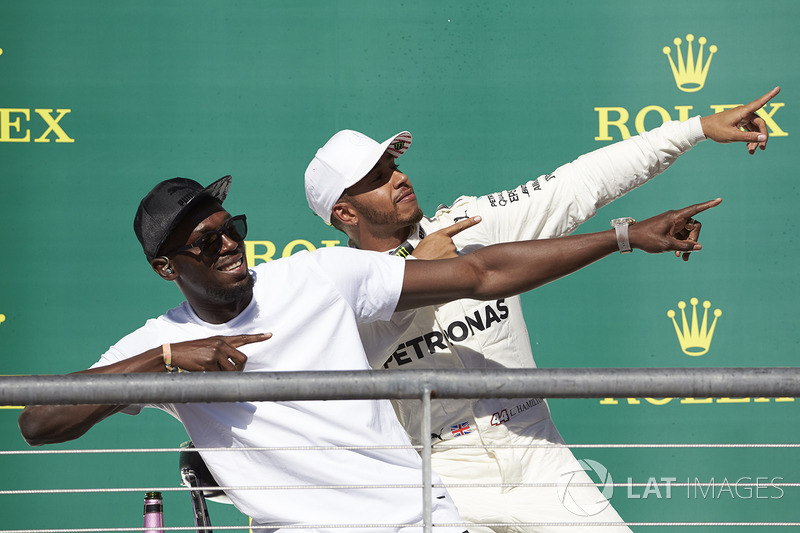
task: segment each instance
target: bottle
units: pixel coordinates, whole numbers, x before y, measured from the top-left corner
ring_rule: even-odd
[[[163,526],[163,507],[162,496],[160,492],[149,492],[145,494],[144,503],[143,526],[143,533],[164,533]]]

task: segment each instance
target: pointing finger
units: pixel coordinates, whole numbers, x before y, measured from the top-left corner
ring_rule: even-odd
[[[778,86],[761,97],[748,104],[744,106],[744,110],[749,113],[753,113],[765,105],[775,96],[780,92],[780,87]]]
[[[232,347],[237,348],[247,344],[265,341],[272,337],[272,333],[261,333],[259,334],[248,334],[229,336],[223,337],[226,343]]]
[[[690,218],[701,212],[705,211],[718,205],[722,202],[722,198],[718,198],[716,199],[686,207],[682,209],[678,212],[679,216],[683,217]]]
[[[474,216],[457,222],[454,224],[439,231],[450,237],[454,236],[462,231],[471,227],[477,224],[482,220],[480,216]]]

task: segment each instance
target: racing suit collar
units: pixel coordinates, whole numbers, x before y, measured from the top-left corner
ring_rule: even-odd
[[[408,238],[408,239],[399,246],[393,249],[386,250],[385,253],[402,257],[408,257],[423,238],[425,237],[426,233],[418,222],[412,229]],[[359,248],[350,238],[348,241],[348,247],[355,248]]]

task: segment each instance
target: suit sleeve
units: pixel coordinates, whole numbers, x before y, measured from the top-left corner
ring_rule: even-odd
[[[552,238],[570,234],[581,224],[596,214],[598,209],[645,183],[671,166],[677,158],[705,138],[698,116],[684,122],[670,121],[655,129],[588,153],[548,174],[529,181],[511,190],[505,190],[479,197],[461,197],[451,206],[436,214],[456,220],[460,217],[479,214],[484,218],[482,222],[469,230],[483,244],[532,239]]]

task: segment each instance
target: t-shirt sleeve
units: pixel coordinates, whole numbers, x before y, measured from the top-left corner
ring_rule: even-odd
[[[144,352],[155,346],[149,346],[142,340],[154,337],[156,332],[159,328],[157,319],[151,319],[142,327],[123,338],[109,348],[90,368],[97,368],[110,365],[124,360]],[[133,404],[125,407],[121,412],[133,415],[139,414],[146,405],[140,404]],[[160,407],[157,404],[152,407]]]
[[[354,311],[358,322],[364,323],[380,320],[389,320],[397,305],[402,289],[405,261],[401,258],[384,254],[341,247],[318,249],[315,254],[321,270],[328,275],[341,295],[350,305]]]
[[[159,344],[152,344],[158,341],[153,341],[148,339],[159,339],[158,335],[160,331],[158,319],[150,319],[140,328],[125,336],[107,350],[90,368],[96,368],[105,366],[119,362],[144,352],[153,348]]]

